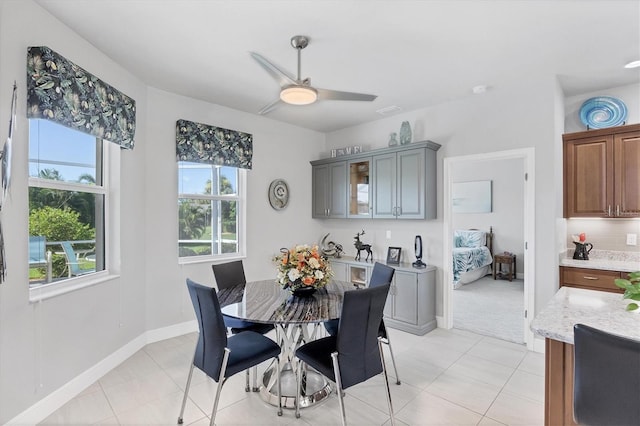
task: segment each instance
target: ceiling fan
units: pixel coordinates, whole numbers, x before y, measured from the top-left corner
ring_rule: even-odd
[[[301,51],[309,45],[309,37],[301,35],[297,35],[291,38],[291,44],[297,51],[298,57],[297,78],[295,79],[262,56],[254,52],[250,52],[252,57],[277,81],[281,88],[279,98],[267,105],[259,111],[260,116],[266,114],[274,109],[282,102],[294,105],[307,105],[322,100],[372,101],[376,99],[376,95],[340,91],[317,88],[311,86],[310,78],[301,79]]]

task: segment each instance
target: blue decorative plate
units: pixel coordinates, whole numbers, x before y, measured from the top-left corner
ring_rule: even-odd
[[[580,108],[580,118],[583,124],[589,128],[597,129],[606,128],[623,124],[627,117],[627,110],[626,106],[621,100],[616,98],[603,96],[591,98],[585,101]]]

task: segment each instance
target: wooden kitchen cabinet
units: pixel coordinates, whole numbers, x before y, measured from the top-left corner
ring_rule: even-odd
[[[625,218],[640,217],[640,124],[573,133],[563,135],[564,153],[564,217],[588,217]]]
[[[619,293],[624,293],[624,290],[615,285],[614,280],[627,277],[627,273],[616,271],[560,266],[560,286],[574,287],[579,288]]]

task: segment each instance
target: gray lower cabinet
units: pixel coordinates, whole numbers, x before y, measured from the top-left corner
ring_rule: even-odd
[[[331,265],[334,275],[333,279],[340,281],[349,281],[347,273],[347,265],[342,263],[332,262],[331,261]]]
[[[391,265],[395,270],[394,277],[384,311],[385,324],[390,327],[418,335],[423,335],[437,327],[435,312],[435,267],[429,266],[424,269],[414,269],[410,263],[402,263],[398,265]],[[340,280],[346,274],[346,280],[359,285],[367,285],[374,265],[370,262],[355,261],[352,257],[345,257],[338,259],[331,258],[331,262],[334,273],[334,278]]]
[[[347,215],[347,165],[346,161],[340,161],[321,165],[313,167],[312,182],[312,218],[345,218]]]
[[[437,327],[435,312],[435,267],[428,267],[419,273],[411,271],[396,270],[385,308],[385,325],[417,335],[423,335]]]

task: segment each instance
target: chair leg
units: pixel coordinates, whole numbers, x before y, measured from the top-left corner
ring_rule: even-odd
[[[281,391],[281,387],[280,372],[281,374],[280,365],[280,357],[278,356],[274,359],[276,359],[276,368],[277,380],[277,384],[278,394],[277,392],[278,400],[278,413],[277,411],[278,416],[282,416],[283,414],[282,406]]]
[[[210,422],[210,426],[215,426],[215,419],[217,411],[221,390],[226,380],[225,376],[227,364],[230,352],[229,348],[225,348],[224,351],[223,360],[219,376],[217,389],[216,390],[216,394],[212,411]]]
[[[248,369],[246,370],[245,381],[245,392],[250,392],[250,369]]]
[[[195,367],[193,362],[192,361],[190,368],[188,376],[184,394],[180,412],[177,422],[179,424],[183,424],[183,416],[185,408],[191,381],[194,368]]]
[[[258,375],[257,366],[254,366],[253,369],[253,386],[252,391],[254,392],[258,392],[259,390],[258,384],[257,383],[257,379]]]
[[[333,364],[334,372],[336,383],[340,409],[341,411],[342,425],[346,426],[346,415],[344,403],[344,395],[341,380],[340,371],[338,363],[338,352],[333,352],[331,355]]]
[[[295,406],[295,416],[296,418],[300,418],[300,403],[301,393],[302,371],[302,367],[303,361],[299,360],[298,362],[297,373],[297,382]],[[280,386],[280,384],[277,385]]]
[[[387,398],[390,416],[391,424],[393,426],[395,426],[395,421],[392,403],[391,397],[388,377],[387,372],[384,355],[383,354],[382,342],[382,338],[378,336],[378,343],[381,361],[385,381],[385,385],[387,393]]]
[[[399,385],[401,384],[396,364],[395,359],[390,341],[388,334],[386,336],[385,342],[388,346],[391,357],[392,362],[395,373],[396,380],[396,384]]]

